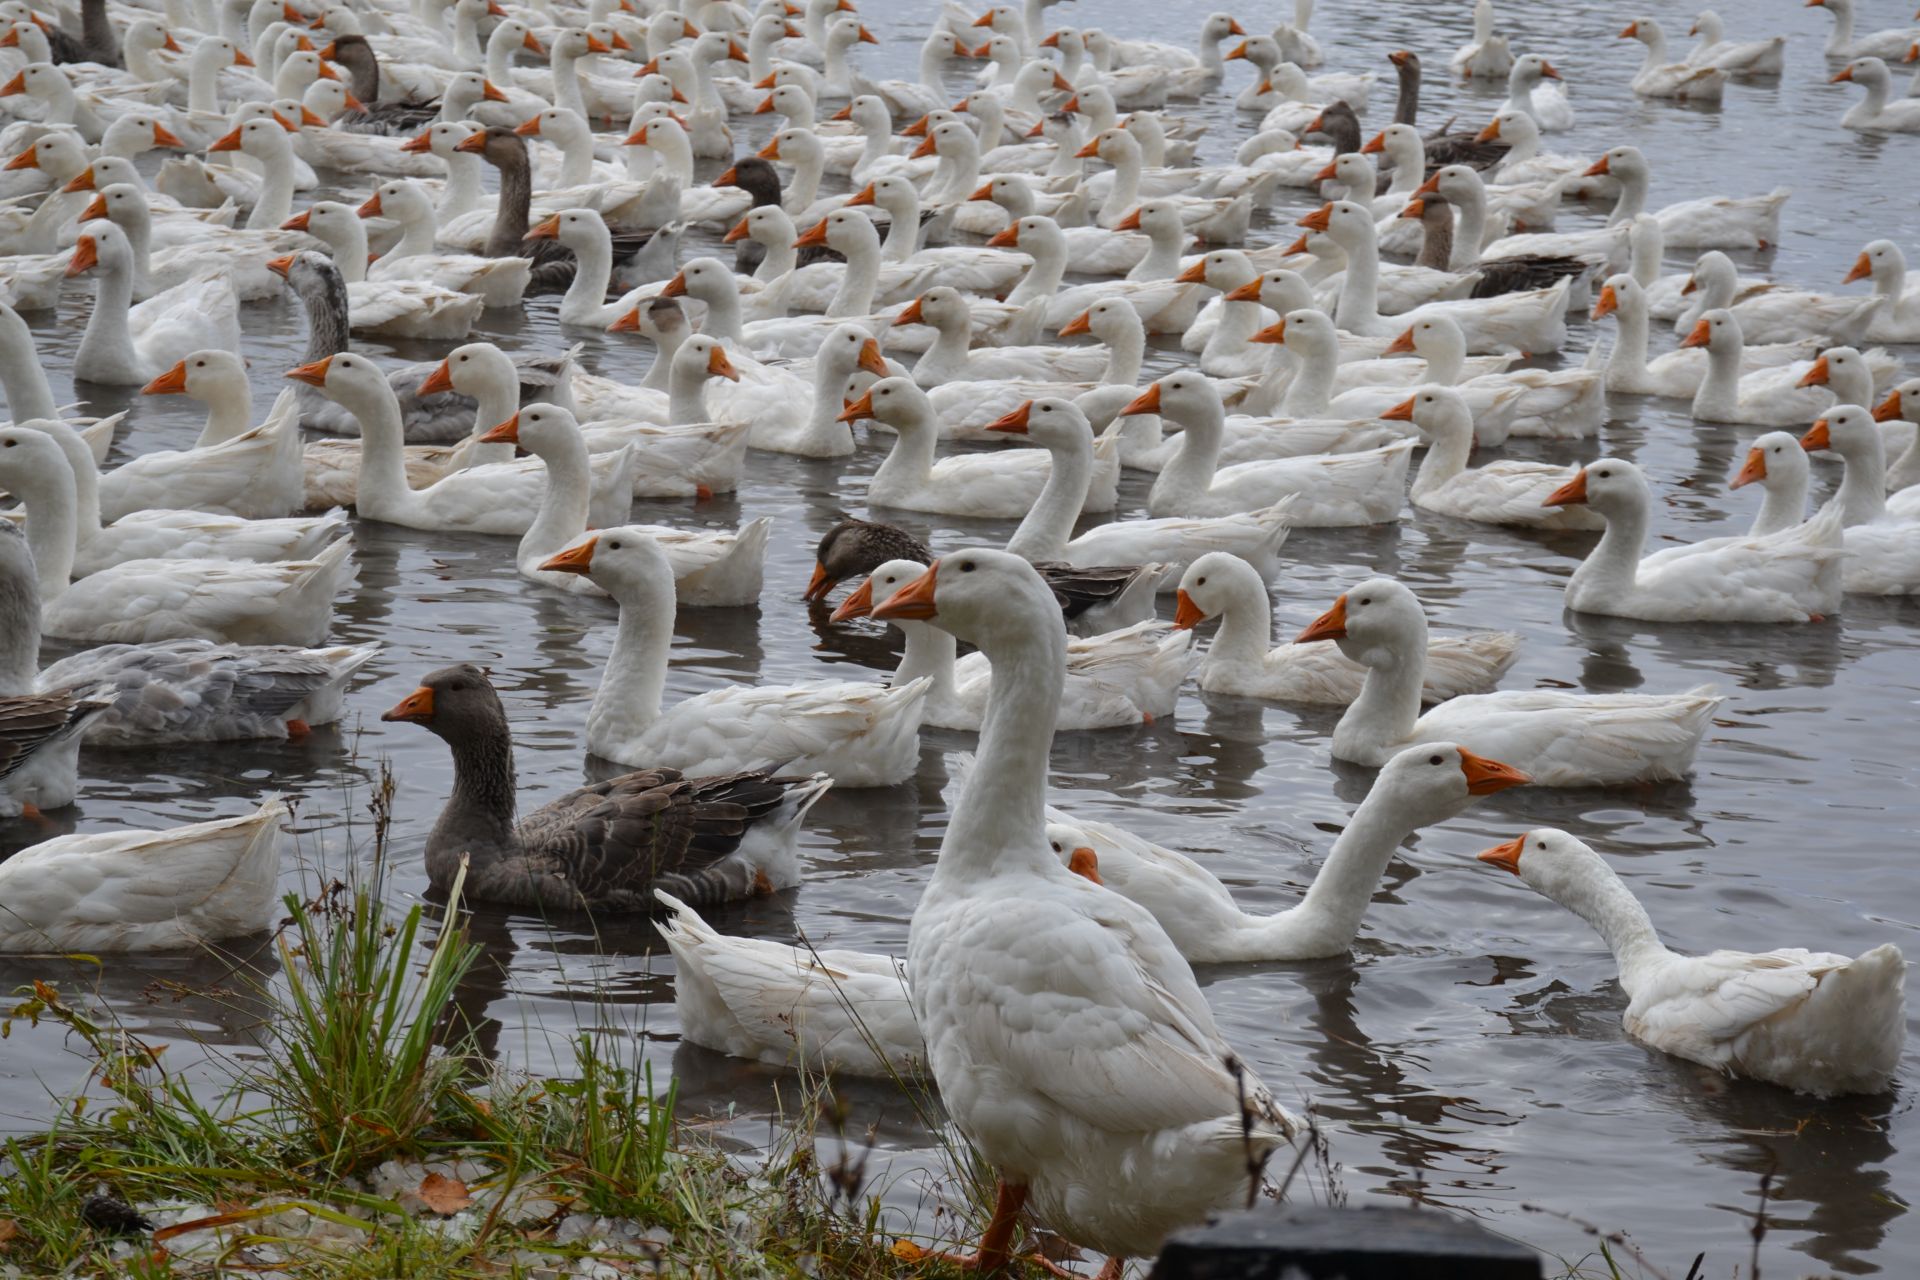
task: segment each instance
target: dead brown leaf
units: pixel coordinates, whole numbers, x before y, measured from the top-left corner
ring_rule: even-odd
[[[434,1212],[443,1216],[451,1216],[472,1205],[473,1201],[468,1188],[462,1181],[436,1173],[429,1173],[420,1185],[417,1193],[425,1204]]]
[[[5,1251],[11,1242],[20,1235],[20,1230],[17,1222],[9,1219],[0,1219],[0,1252]]]

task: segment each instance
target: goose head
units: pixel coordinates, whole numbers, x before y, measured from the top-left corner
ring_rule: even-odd
[[[1552,901],[1570,907],[1591,901],[1617,876],[1596,851],[1569,833],[1555,828],[1538,828],[1475,855],[1477,859],[1518,876],[1524,883]]]
[[[786,128],[777,132],[758,154],[763,160],[776,160],[798,168],[807,167],[818,169],[824,165],[825,153],[821,139],[812,129]]]
[[[1646,511],[1652,504],[1652,491],[1644,475],[1636,465],[1623,459],[1606,457],[1585,466],[1570,480],[1549,494],[1543,502],[1545,506],[1587,505],[1607,518]]]
[[[573,208],[555,212],[526,232],[526,240],[553,239],[575,251],[596,245],[610,243],[610,234],[602,217],[597,211],[585,208]]]
[[[499,738],[506,730],[506,719],[497,694],[482,667],[463,663],[442,668],[428,674],[414,691],[380,717],[383,722],[419,723],[444,740],[463,743]]]
[[[395,398],[385,375],[371,359],[351,352],[342,352],[295,368],[286,374],[288,378],[319,389],[321,393],[363,419],[377,405]]]
[[[1129,299],[1122,297],[1108,297],[1096,302],[1059,330],[1061,337],[1089,334],[1100,341],[1110,343],[1127,335],[1144,334],[1144,327],[1137,309]]]
[[[753,114],[777,113],[786,118],[793,127],[811,127],[815,124],[816,110],[814,99],[803,86],[796,84],[777,85],[756,107]]]
[[[1891,73],[1885,62],[1880,58],[1872,56],[1864,56],[1852,60],[1838,73],[1832,77],[1830,83],[1850,82],[1859,84],[1871,91],[1876,89],[1884,91],[1891,84]]]
[[[798,234],[789,215],[777,204],[767,204],[751,208],[723,238],[726,244],[749,238],[768,246],[790,245]]]
[[[89,149],[75,132],[59,131],[45,134],[11,159],[5,167],[10,170],[39,169],[57,183],[66,183],[89,171]]]
[[[107,275],[133,272],[135,263],[132,246],[125,232],[111,221],[86,222],[77,240],[65,274],[70,278],[95,269]]]
[[[516,444],[543,458],[561,454],[569,449],[585,449],[576,416],[564,407],[546,403],[538,403],[522,407],[505,421],[496,425],[479,438],[481,444]]]
[[[1638,148],[1628,144],[1608,149],[1581,176],[1586,177],[1609,176],[1625,181],[1645,180],[1649,175],[1650,170],[1644,155]]]
[[[718,377],[739,382],[740,375],[729,359],[722,343],[708,335],[696,334],[685,340],[673,355],[673,373],[704,383],[709,378]]]
[[[231,393],[237,388],[244,392],[247,386],[247,374],[244,361],[235,352],[206,348],[191,353],[141,388],[142,395],[182,394],[205,403]]]
[[[541,59],[550,56],[548,50],[527,24],[517,19],[509,18],[498,23],[489,39],[489,49],[496,39],[510,50],[523,50]]]
[[[334,119],[346,111],[356,109],[364,105],[353,95],[344,82],[337,80],[315,80],[302,94],[299,104],[323,123]]]
[[[1682,349],[1705,348],[1711,356],[1721,357],[1738,356],[1743,346],[1743,338],[1739,322],[1729,310],[1718,308],[1704,312],[1681,344]]]
[[[1076,90],[1070,102],[1062,109],[1072,111],[1083,117],[1097,130],[1103,131],[1114,126],[1117,118],[1117,107],[1110,91],[1104,84],[1093,83]]]
[[[922,158],[933,155],[959,158],[978,152],[978,141],[971,128],[964,122],[956,118],[931,125],[925,137],[911,154],[911,158]]]
[[[833,211],[794,241],[794,248],[826,246],[844,254],[851,262],[878,255],[880,248],[879,236],[872,219],[854,210],[844,208]]]
[[[365,234],[361,224],[362,213],[353,206],[331,201],[316,201],[305,210],[282,223],[280,229],[305,232],[323,241],[338,254],[357,241],[364,248]]]
[[[1281,345],[1312,361],[1337,360],[1339,345],[1338,332],[1331,318],[1317,309],[1310,306],[1285,313],[1275,324],[1265,327],[1251,336],[1250,341],[1263,344]]]
[[[1280,267],[1263,272],[1228,294],[1227,299],[1232,301],[1257,302],[1283,315],[1296,311],[1315,309],[1311,287],[1300,273]]]
[[[1258,572],[1247,561],[1229,552],[1217,551],[1204,554],[1193,561],[1182,576],[1176,595],[1176,628],[1190,629],[1202,621],[1223,613],[1250,584],[1259,591],[1259,598],[1265,599],[1266,590]]]
[[[588,533],[538,566],[544,571],[581,574],[605,590],[625,608],[639,608],[655,616],[672,617],[674,609],[672,566],[655,538],[642,526],[626,525]]]
[[[1334,181],[1343,185],[1351,192],[1369,194],[1375,189],[1376,171],[1373,164],[1364,154],[1349,152],[1340,155],[1314,175],[1317,182]]]
[[[1037,259],[1057,255],[1064,259],[1066,248],[1065,235],[1053,218],[1043,215],[1030,215],[1018,219],[989,239],[989,247],[1015,248]]]
[[[1650,17],[1638,17],[1629,22],[1618,34],[1617,39],[1634,39],[1655,50],[1665,50],[1665,33],[1657,21]]]
[[[380,185],[358,211],[361,217],[381,216],[408,225],[420,222],[431,223],[434,217],[433,204],[423,188],[415,181],[408,179],[397,179]]]
[[[132,182],[118,181],[98,188],[78,220],[83,223],[104,219],[129,231],[150,225],[150,209],[144,188]]]
[[[492,342],[473,342],[458,347],[439,364],[420,387],[421,396],[441,394],[451,391],[479,400],[487,400],[488,394],[509,391],[518,396],[518,375],[510,358]]]
[[[1903,252],[1895,242],[1883,239],[1871,242],[1864,247],[1843,283],[1852,283],[1862,279],[1872,279],[1877,286],[1890,274],[1904,276],[1906,264]]]
[[[22,94],[42,102],[57,102],[72,98],[73,92],[70,79],[60,67],[48,62],[37,62],[26,65],[0,87],[0,98]]]
[[[1701,292],[1731,300],[1733,290],[1737,284],[1737,269],[1725,254],[1717,250],[1709,250],[1701,255],[1682,290],[1683,296]]]
[[[149,150],[162,148],[185,150],[185,144],[152,115],[138,111],[126,113],[112,122],[103,133],[102,149],[119,154],[140,154]]]
[[[1546,79],[1563,80],[1560,72],[1546,57],[1536,54],[1526,54],[1516,59],[1509,75],[1509,87],[1523,87],[1529,91]]]
[[[1337,598],[1331,607],[1295,637],[1298,643],[1332,639],[1345,656],[1368,667],[1388,667],[1424,650],[1428,630],[1423,607],[1410,589],[1392,578],[1376,577],[1364,580]]]
[[[461,144],[474,135],[484,132],[484,127],[472,121],[444,121],[435,123],[403,145],[402,150],[412,153],[430,153],[444,160],[455,162],[463,160],[467,154],[461,150]]]
[[[816,548],[816,564],[804,598],[816,602],[825,598],[840,581],[872,572],[878,566],[892,559],[908,559],[922,566],[933,559],[930,550],[916,538],[896,526],[847,517],[832,526],[822,537]]]
[[[1118,416],[1124,417],[1139,414],[1158,414],[1190,427],[1210,419],[1218,419],[1223,412],[1218,389],[1211,377],[1190,368],[1161,377],[1122,409]]]
[[[288,139],[289,126],[280,121],[275,115],[245,121],[210,145],[208,152],[238,151],[265,162],[288,162],[291,158],[291,145]]]
[[[1473,415],[1465,400],[1457,390],[1443,385],[1431,384],[1416,388],[1407,399],[1380,415],[1385,421],[1410,421],[1433,443],[1472,438],[1474,427]]]
[[[836,382],[844,381],[857,369],[863,370],[877,378],[889,377],[892,372],[880,350],[879,344],[867,330],[859,324],[847,323],[836,326],[815,354],[815,361],[823,376]]]
[[[1027,436],[1036,443],[1049,448],[1066,448],[1091,444],[1092,429],[1084,412],[1071,400],[1055,397],[1041,397],[1027,401],[988,425],[988,430]]]
[[[1247,37],[1224,57],[1228,60],[1245,60],[1257,69],[1260,79],[1265,80],[1282,60],[1282,52],[1278,43],[1269,35],[1261,34]]]
[[[1865,404],[1871,402],[1873,395],[1873,379],[1865,360],[1856,349],[1849,347],[1832,347],[1823,351],[1797,383],[1798,387],[1826,386],[1840,404]]]
[[[933,419],[931,403],[925,392],[908,376],[888,376],[873,383],[862,396],[844,409],[837,420],[849,423],[866,419],[876,420],[902,433],[928,428]]]
[[[1749,448],[1740,468],[1730,481],[1729,489],[1737,489],[1758,482],[1770,490],[1787,485],[1790,491],[1805,492],[1810,480],[1810,469],[1806,451],[1795,436],[1787,432],[1775,431],[1758,436]]]
[[[879,44],[878,39],[854,16],[848,15],[835,19],[827,29],[825,47],[828,51],[838,54],[844,54],[860,43]]]
[[[838,623],[870,615],[875,605],[887,602],[901,589],[925,574],[927,562],[901,558],[886,561],[874,568],[855,590],[846,596],[830,617],[830,621]],[[893,623],[904,630],[925,624],[908,618],[894,618]]]
[[[514,132],[521,137],[539,137],[563,147],[584,143],[590,146],[592,139],[590,127],[580,114],[568,107],[549,107],[535,114],[514,128]]]
[[[1117,166],[1139,163],[1139,141],[1125,130],[1117,127],[1104,130],[1082,146],[1076,156],[1083,158],[1096,158]]]
[[[1492,119],[1476,136],[1476,142],[1503,142],[1511,149],[1523,148],[1530,143],[1537,147],[1540,140],[1540,132],[1537,122],[1528,113],[1508,109],[1498,112]]]
[[[1619,273],[1606,279],[1590,313],[1590,318],[1596,321],[1618,312],[1627,317],[1643,317],[1646,312],[1645,291],[1631,274]]]
[[[1154,198],[1142,202],[1121,219],[1115,226],[1115,230],[1139,230],[1155,241],[1170,241],[1176,245],[1184,243],[1185,227],[1179,204],[1174,199]]]
[[[1048,636],[1061,646],[1065,641],[1064,621],[1052,591],[1027,561],[1004,551],[968,547],[948,554],[928,566],[923,573],[873,609],[872,616],[883,620],[902,618],[927,621],[991,655],[1030,645],[1037,637]]]
[[[1386,349],[1386,354],[1401,354],[1414,353],[1431,358],[1456,358],[1464,355],[1466,346],[1464,333],[1453,318],[1444,314],[1437,314],[1416,321],[1400,334]]]
[[[697,64],[710,65],[729,60],[747,63],[747,53],[728,32],[709,31],[702,34],[688,46],[692,58]],[[864,39],[874,42],[872,37],[862,28],[854,34],[854,39]]]
[[[1829,448],[1849,462],[1866,460],[1876,457],[1884,458],[1884,436],[1871,411],[1861,405],[1845,404],[1829,409],[1800,439],[1801,448],[1809,453]]]
[[[1920,378],[1912,378],[1896,384],[1889,390],[1885,397],[1874,409],[1874,416],[1877,421],[1886,422],[1899,420],[1912,421],[1920,417]]]
[[[1324,228],[1315,228],[1303,219],[1302,224],[1312,229],[1320,229],[1344,250],[1351,252],[1377,240],[1376,227],[1370,210],[1351,201],[1341,200],[1332,203],[1324,209],[1326,224]]]

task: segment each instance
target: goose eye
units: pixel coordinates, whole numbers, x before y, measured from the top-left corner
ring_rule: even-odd
[[[1546,841],[1542,840],[1536,842],[1536,847],[1544,851],[1547,847]]]
[[[969,573],[974,571],[977,566],[975,562],[967,561],[961,564],[960,568],[963,573]]]
[[[1443,756],[1439,754],[1435,754],[1430,757],[1429,763],[1436,766],[1443,764]]]
[[[1196,586],[1204,586],[1208,580],[1204,577],[1202,577],[1196,580]]]
[[[618,541],[613,541],[608,544],[610,549],[616,550],[621,549],[623,544]]]

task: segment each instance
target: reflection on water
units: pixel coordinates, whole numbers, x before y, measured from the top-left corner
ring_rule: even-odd
[[[1568,1257],[1590,1245],[1574,1226],[1516,1208],[1531,1203],[1621,1230],[1675,1276],[1704,1248],[1708,1277],[1745,1265],[1762,1176],[1769,1173],[1767,1273],[1910,1271],[1920,1238],[1903,1201],[1919,1170],[1908,1097],[1823,1104],[1721,1079],[1625,1040],[1614,968],[1587,927],[1469,856],[1534,824],[1561,825],[1609,854],[1677,948],[1813,946],[1856,952],[1891,938],[1914,952],[1920,893],[1910,870],[1920,753],[1920,603],[1855,599],[1829,624],[1796,628],[1658,626],[1564,614],[1559,592],[1592,535],[1507,532],[1421,514],[1392,529],[1295,531],[1274,597],[1276,639],[1288,639],[1361,576],[1399,575],[1428,601],[1436,630],[1511,629],[1526,639],[1508,686],[1653,691],[1711,683],[1728,695],[1691,782],[1612,793],[1504,793],[1407,845],[1390,867],[1353,957],[1307,965],[1221,967],[1200,974],[1228,1036],[1288,1103],[1318,1107],[1349,1194],[1416,1197],[1465,1211]],[[611,769],[582,755],[583,717],[612,640],[613,606],[520,581],[506,540],[357,525],[358,588],[342,600],[333,639],[386,646],[351,697],[349,719],[302,742],[87,755],[85,803],[38,826],[0,823],[0,856],[60,829],[189,821],[244,812],[269,789],[301,796],[299,853],[287,884],[338,873],[370,847],[367,799],[382,756],[395,765],[394,890],[424,892],[420,847],[451,781],[445,747],[416,728],[377,721],[428,670],[459,659],[490,665],[517,733],[517,764],[529,807]],[[1834,291],[1863,241],[1888,235],[1920,253],[1908,139],[1847,136],[1831,126],[1854,94],[1824,82],[1825,13],[1780,0],[1726,9],[1736,39],[1790,33],[1789,70],[1778,87],[1734,85],[1717,111],[1639,102],[1626,89],[1640,49],[1615,40],[1619,10],[1567,0],[1502,5],[1502,25],[1566,72],[1581,124],[1548,148],[1590,155],[1629,138],[1655,161],[1653,201],[1794,185],[1781,246],[1740,267]],[[1297,902],[1372,775],[1327,756],[1334,712],[1193,693],[1156,725],[1060,738],[1053,758],[1059,803],[1200,856],[1255,913]],[[512,1069],[552,1070],[580,1027],[628,1037],[692,1115],[711,1115],[728,1141],[763,1147],[805,1093],[794,1075],[681,1044],[671,1002],[672,964],[650,923],[481,910],[470,924],[485,953],[458,995],[488,1054]],[[760,607],[679,616],[669,698],[741,680],[878,679],[898,661],[898,637],[871,622],[835,628],[802,601],[816,539],[843,513],[865,514],[861,493],[890,438],[880,433],[847,461],[753,456],[743,492],[710,503],[637,503],[636,520],[728,527],[766,515],[776,522]],[[828,794],[808,821],[804,886],[712,917],[724,931],[897,953],[944,828],[941,791],[971,735],[929,731],[918,775],[889,791]],[[0,958],[0,990],[53,978],[168,1050],[170,1068],[203,1071],[254,1046],[272,952],[256,942],[244,961],[178,955],[86,965],[32,958]],[[1673,402],[1621,398],[1599,442],[1513,441],[1507,455],[1566,463],[1615,452],[1647,468],[1661,496],[1655,538],[1691,540],[1743,528],[1755,499],[1726,485],[1754,430],[1697,425]],[[1412,46],[1434,71],[1469,32],[1468,4],[1325,2],[1313,28],[1338,69],[1387,71],[1386,50]],[[932,1212],[930,1108],[882,1084],[839,1087],[840,1133],[857,1148],[872,1127],[891,1220]],[[59,1027],[16,1027],[0,1059],[0,1128],[40,1123],[48,1095],[80,1088],[85,1070]],[[557,352],[580,342],[588,369],[637,380],[652,357],[644,343],[558,325],[552,298],[485,320],[484,331],[517,349]],[[185,399],[85,388],[98,410],[133,409],[118,455],[190,444],[201,421]],[[1186,43],[1214,3],[1077,2],[1049,17]],[[305,346],[299,310],[277,301],[248,308],[248,357],[262,408]],[[910,74],[933,0],[900,0],[870,13],[880,74]],[[1484,121],[1504,92],[1432,75],[1424,89],[1422,126]],[[77,291],[59,313],[32,317],[61,399],[86,303]],[[1005,537],[1006,526],[890,512],[937,548]],[[1228,157],[1253,122],[1220,103],[1206,105],[1208,159]],[[1308,200],[1289,191],[1255,227],[1256,244],[1287,238]],[[1565,366],[1611,335],[1577,319]],[[1891,3],[1863,6],[1864,30],[1905,18]],[[1139,511],[1149,478],[1126,474],[1121,510]],[[1164,338],[1147,351],[1156,373],[1186,359]],[[425,359],[438,348],[369,343],[369,352]],[[1670,32],[1685,31],[1690,6],[1654,6]],[[1368,124],[1386,120],[1391,77],[1382,75]],[[765,121],[742,122],[740,144],[758,147]]]

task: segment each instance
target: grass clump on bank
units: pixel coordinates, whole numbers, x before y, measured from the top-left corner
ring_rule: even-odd
[[[562,1079],[507,1074],[482,1053],[454,998],[480,952],[457,923],[458,885],[438,937],[429,942],[424,909],[396,910],[372,887],[334,883],[310,900],[287,896],[288,917],[275,939],[282,980],[257,994],[265,1009],[262,1054],[232,1063],[232,1079],[210,1099],[163,1064],[161,1050],[95,1018],[51,984],[36,981],[10,1011],[9,1019],[54,1020],[68,1029],[93,1067],[88,1091],[61,1102],[45,1131],[0,1144],[0,1273],[143,1277],[258,1273],[343,1280],[359,1278],[672,1274],[843,1277],[847,1280],[929,1274],[892,1253],[878,1199],[839,1165],[822,1169],[808,1122],[787,1128],[780,1146],[748,1162],[676,1118],[674,1088],[657,1089],[630,1038],[594,1032],[576,1034]],[[805,1100],[807,1116],[822,1115],[820,1095]]]

